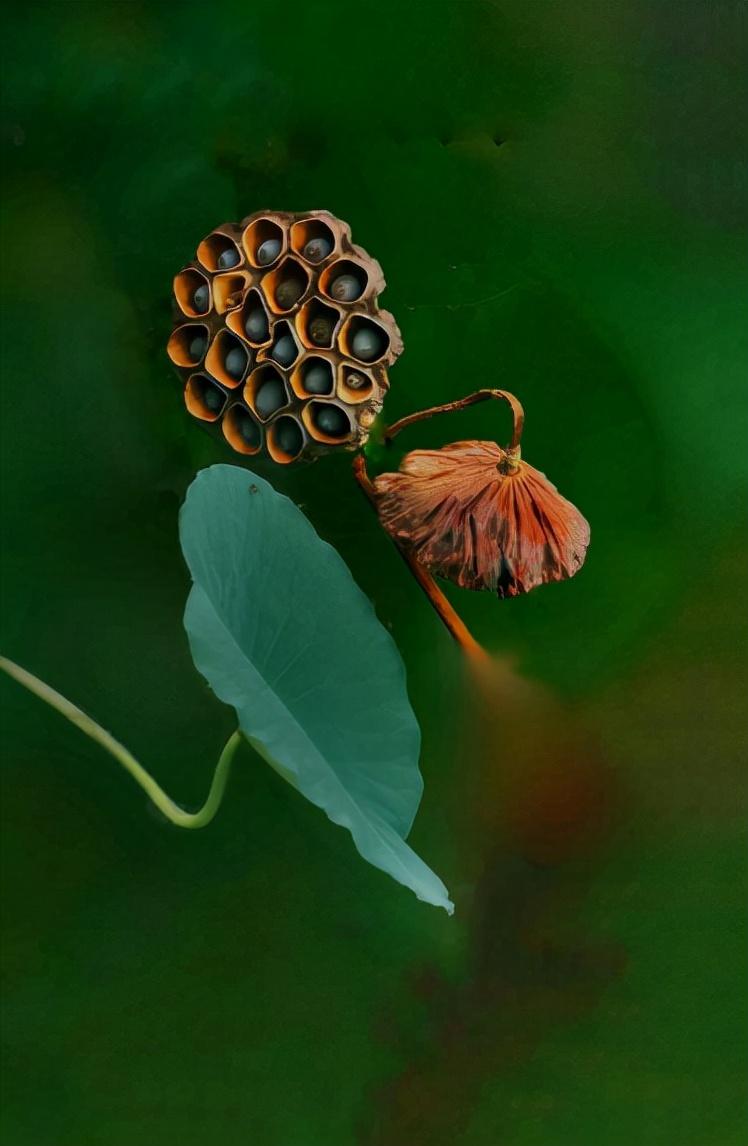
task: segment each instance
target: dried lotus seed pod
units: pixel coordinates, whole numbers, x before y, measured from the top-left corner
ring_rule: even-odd
[[[181,270],[174,280],[174,327],[167,347],[170,360],[182,378],[187,409],[203,426],[219,428],[223,442],[244,456],[266,455],[281,465],[343,450],[356,450],[364,444],[389,387],[388,370],[402,351],[401,335],[390,313],[380,310],[378,298],[385,285],[380,265],[352,241],[349,227],[327,211],[296,213],[261,211],[239,223],[219,226],[199,244],[196,259]]]

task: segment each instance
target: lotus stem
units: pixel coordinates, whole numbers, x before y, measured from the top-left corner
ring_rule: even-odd
[[[74,704],[34,675],[7,658],[0,656],[0,669],[41,699],[71,722],[118,761],[145,792],[151,801],[171,823],[182,828],[195,829],[204,827],[214,818],[222,802],[233,757],[242,737],[239,731],[234,732],[228,740],[219,757],[207,797],[202,807],[194,813],[184,810],[169,797],[150,774],[122,744]]]
[[[395,542],[398,551],[450,634],[469,659],[485,660],[490,658],[485,649],[478,643],[426,568]],[[376,509],[376,493],[375,488],[369,477],[363,455],[358,454],[354,459],[353,465],[354,476],[373,507]]]
[[[518,399],[509,392],[496,389],[481,389],[465,397],[442,405],[431,407],[403,417],[384,430],[384,440],[388,445],[394,437],[408,426],[442,413],[453,412],[485,400],[496,399],[505,401],[511,407],[513,418],[513,431],[509,449],[514,450],[519,447],[524,423],[524,410]]]

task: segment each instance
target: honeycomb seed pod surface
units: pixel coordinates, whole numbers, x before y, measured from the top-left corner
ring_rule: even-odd
[[[258,211],[238,224],[221,224],[198,245],[196,258],[176,275],[174,282],[174,325],[166,352],[183,381],[186,407],[202,424],[216,429],[237,454],[264,454],[281,464],[363,446],[389,386],[388,370],[402,351],[401,334],[391,314],[380,309],[378,299],[386,284],[380,265],[352,241],[349,226],[326,211],[299,213]]]

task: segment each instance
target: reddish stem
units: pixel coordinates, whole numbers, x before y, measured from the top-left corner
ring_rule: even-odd
[[[474,659],[488,659],[488,654],[475,639],[426,568],[395,542],[398,551],[447,629],[466,655]],[[354,476],[375,510],[377,506],[376,490],[369,477],[363,455],[357,455],[353,461]],[[410,420],[417,420],[414,415]]]

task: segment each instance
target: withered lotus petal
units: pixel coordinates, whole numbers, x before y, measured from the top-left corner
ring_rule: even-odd
[[[405,456],[397,473],[385,473],[374,480],[379,518],[392,537],[430,571],[468,589],[495,591],[499,597],[518,596],[541,584],[571,578],[583,564],[590,537],[589,524],[573,504],[563,498],[544,475],[522,460],[512,472],[500,473],[499,466],[506,468],[507,452],[493,442],[464,441],[436,450],[416,450]]]

